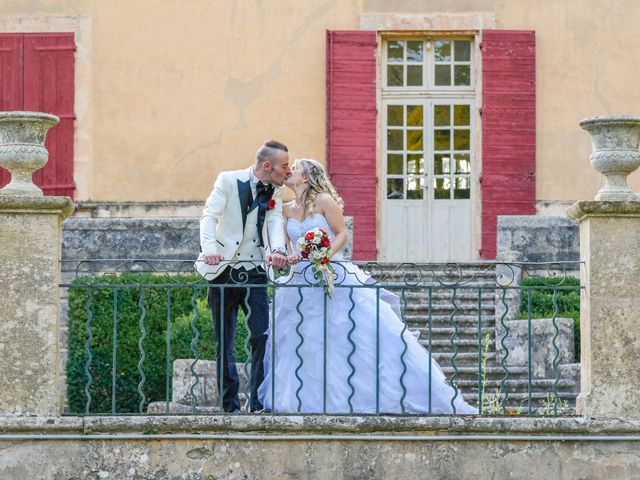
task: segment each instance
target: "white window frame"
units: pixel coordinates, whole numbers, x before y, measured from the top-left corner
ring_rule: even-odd
[[[477,39],[470,35],[455,36],[432,34],[425,34],[424,37],[412,36],[383,36],[381,56],[381,64],[382,94],[392,94],[425,93],[434,94],[438,92],[444,95],[451,93],[471,93],[475,95],[477,75],[477,58],[476,49]],[[435,86],[435,60],[434,49],[436,40],[466,40],[471,42],[470,49],[471,53],[470,64],[470,86]],[[403,41],[423,41],[423,86],[387,86],[387,76],[388,54],[387,43],[394,40]],[[402,63],[396,64],[406,66],[407,62],[403,59]],[[404,68],[405,76],[406,81],[406,68]]]

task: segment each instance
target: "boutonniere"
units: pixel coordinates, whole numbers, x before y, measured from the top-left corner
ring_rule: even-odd
[[[268,202],[266,210],[272,210],[276,205],[276,200],[274,199],[270,199]]]

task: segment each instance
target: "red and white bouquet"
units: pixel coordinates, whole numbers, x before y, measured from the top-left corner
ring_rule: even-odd
[[[304,259],[308,259],[311,264],[314,275],[320,284],[324,287],[325,293],[330,296],[334,288],[334,281],[336,277],[335,271],[330,262],[331,252],[331,242],[327,232],[317,227],[308,231],[297,240],[297,248],[301,251],[301,255]]]

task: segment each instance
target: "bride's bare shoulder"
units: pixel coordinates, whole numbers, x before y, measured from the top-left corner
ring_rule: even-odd
[[[316,198],[316,205],[321,208],[332,207],[333,205],[337,205],[337,203],[333,196],[328,193],[320,193]]]

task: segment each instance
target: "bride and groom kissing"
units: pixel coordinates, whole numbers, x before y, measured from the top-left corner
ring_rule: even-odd
[[[270,139],[258,148],[254,165],[246,169],[219,173],[200,220],[201,253],[196,263],[197,270],[209,281],[208,296],[215,331],[217,376],[224,412],[240,412],[239,381],[234,355],[236,322],[239,307],[246,313],[251,355],[249,410],[253,412],[296,413],[478,413],[462,399],[462,393],[451,387],[437,363],[402,323],[398,297],[383,289],[349,287],[366,285],[371,279],[353,263],[342,261],[341,250],[349,239],[343,216],[343,203],[321,164],[315,160],[298,159],[290,166],[287,146]],[[337,287],[330,297],[309,272],[309,263],[297,240],[314,228],[322,229],[330,237],[330,261],[340,262],[341,273],[335,281]],[[291,267],[289,283],[297,288],[276,287],[271,307],[267,292],[267,267],[282,268]],[[293,191],[296,199],[283,205],[282,194],[285,186]]]

